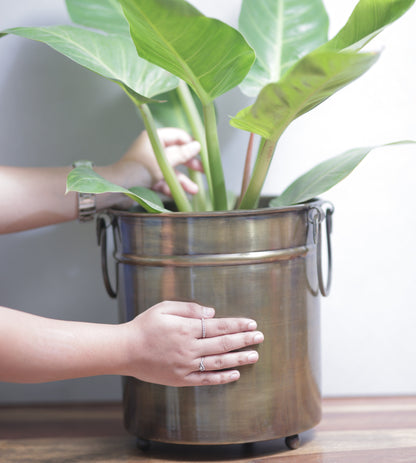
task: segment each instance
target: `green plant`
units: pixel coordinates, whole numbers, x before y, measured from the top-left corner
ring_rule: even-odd
[[[215,209],[224,210],[233,207],[248,209],[256,207],[277,144],[282,134],[292,121],[314,108],[336,92],[366,72],[378,59],[379,53],[363,52],[362,48],[388,25],[404,14],[413,4],[415,0],[360,0],[345,25],[336,36],[328,40],[328,18],[322,0],[242,0],[238,30],[218,20],[206,17],[184,0],[65,0],[74,26],[31,27],[8,29],[0,35],[14,34],[43,42],[80,64],[120,85],[139,110],[150,137],[155,154],[179,211]],[[246,176],[239,199],[235,206],[229,204],[221,160],[214,103],[216,98],[238,85],[243,93],[256,100],[231,119],[231,126],[262,137],[252,171]],[[157,122],[167,118],[175,113],[176,125],[184,125],[201,143],[201,158],[205,171],[208,199],[204,199],[204,189],[192,205],[185,194],[166,158],[156,130]],[[348,175],[374,147],[365,147],[351,150],[325,161],[299,178],[271,203],[275,206],[284,206],[306,201],[326,191]],[[88,192],[122,191],[135,199],[151,212],[162,212],[166,210],[158,196],[146,189],[124,190],[105,181],[91,170],[79,167],[68,176],[68,190]],[[248,173],[251,155],[249,149],[245,165]],[[196,182],[204,184],[198,173],[192,173]],[[194,98],[200,102],[202,113]]]

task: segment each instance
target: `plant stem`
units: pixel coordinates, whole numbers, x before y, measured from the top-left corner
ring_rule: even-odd
[[[251,164],[254,137],[254,133],[250,133],[249,141],[248,143],[245,162],[241,190],[240,194],[236,208],[238,209],[239,206],[246,191],[247,190],[250,178]]]
[[[211,210],[209,199],[207,198],[204,181],[201,172],[190,169],[188,169],[188,175],[191,180],[198,185],[199,190],[197,194],[192,195],[191,200],[193,211],[207,211]]]
[[[238,208],[241,209],[252,209],[256,207],[260,198],[261,193],[270,165],[276,146],[276,142],[271,140],[265,140],[263,139],[260,145],[258,155],[253,170],[250,182]]]
[[[200,143],[201,147],[200,156],[206,178],[211,201],[213,203],[213,190],[209,160],[206,142],[205,128],[199,112],[188,86],[184,81],[180,81],[177,91],[180,100],[191,128],[194,138]]]
[[[179,211],[184,212],[188,212],[192,211],[192,207],[182,187],[179,182],[175,172],[173,168],[168,161],[162,144],[157,133],[157,129],[152,115],[150,110],[146,104],[141,104],[139,108],[141,114],[156,158],[165,180],[169,187],[173,198]]]
[[[223,170],[220,153],[217,128],[216,122],[215,107],[213,102],[203,105],[204,118],[206,134],[206,139],[209,159],[211,180],[212,180],[213,202],[214,210],[227,210],[228,208],[227,196]]]

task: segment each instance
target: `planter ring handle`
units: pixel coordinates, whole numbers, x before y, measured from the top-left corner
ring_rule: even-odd
[[[328,202],[324,202],[327,206],[325,211],[320,207],[315,207],[311,208],[308,221],[313,224],[313,240],[317,247],[317,272],[319,288],[322,296],[326,297],[329,295],[332,279],[332,249],[331,245],[332,221],[332,216],[334,212],[334,206]],[[328,260],[327,280],[325,284],[324,280],[322,265],[322,223],[325,219]]]
[[[107,250],[107,229],[113,225],[108,215],[100,214],[97,218],[96,224],[97,240],[98,244],[101,249],[101,265],[102,273],[104,284],[108,294],[112,299],[117,297],[118,276],[116,267],[116,289],[114,290],[109,277],[108,273]]]

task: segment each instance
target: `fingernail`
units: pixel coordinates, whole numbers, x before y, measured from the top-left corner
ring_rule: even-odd
[[[262,333],[257,333],[254,337],[254,342],[257,343],[261,343],[264,339],[264,337]]]
[[[209,318],[209,317],[213,317],[215,314],[215,310],[213,308],[209,307],[203,307],[202,310],[203,316]]]
[[[247,358],[250,363],[254,363],[257,362],[258,358],[259,358],[259,354],[255,351],[254,351],[250,353]]]
[[[239,379],[240,375],[240,373],[238,371],[234,371],[236,372],[232,372],[230,375],[230,379],[232,380],[236,380]]]
[[[251,321],[250,323],[249,321],[248,328],[249,330],[253,330],[257,328],[257,323],[255,321]]]

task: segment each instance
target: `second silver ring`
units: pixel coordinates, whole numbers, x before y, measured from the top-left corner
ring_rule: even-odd
[[[200,372],[204,372],[206,369],[205,365],[204,364],[204,357],[201,357],[200,361],[199,370]]]

